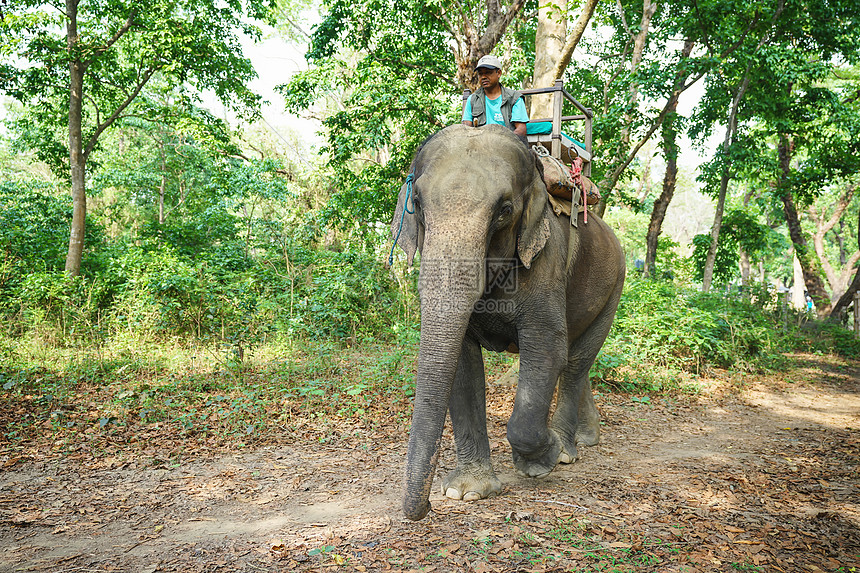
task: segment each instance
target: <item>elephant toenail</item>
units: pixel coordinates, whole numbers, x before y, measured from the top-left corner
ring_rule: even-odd
[[[477,492],[472,491],[465,494],[462,499],[465,501],[474,501],[479,500],[483,497]]]
[[[458,500],[462,498],[462,497],[459,491],[454,488],[448,488],[445,493],[446,497],[453,499],[457,499]]]

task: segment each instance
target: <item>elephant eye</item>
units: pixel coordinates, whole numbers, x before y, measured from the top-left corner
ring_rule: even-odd
[[[509,203],[505,203],[501,208],[499,212],[499,218],[503,218],[508,216],[512,214],[513,209],[512,205]]]

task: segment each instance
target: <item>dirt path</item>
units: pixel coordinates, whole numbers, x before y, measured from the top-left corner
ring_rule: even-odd
[[[713,380],[711,398],[672,400],[610,394],[596,396],[604,420],[602,444],[585,450],[578,463],[560,467],[544,480],[529,480],[514,474],[504,433],[512,390],[492,386],[489,399],[491,440],[494,462],[505,487],[501,497],[469,504],[432,496],[434,512],[421,523],[405,522],[400,513],[400,481],[406,441],[372,437],[357,445],[344,438],[335,444],[294,443],[156,468],[144,459],[63,460],[5,468],[0,476],[0,571],[411,571],[851,571],[860,564],[860,364],[808,357],[787,379],[736,375]],[[439,473],[449,470],[455,460],[448,435]]]

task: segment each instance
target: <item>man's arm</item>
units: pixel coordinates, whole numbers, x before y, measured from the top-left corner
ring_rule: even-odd
[[[527,130],[526,125],[529,120],[528,114],[526,110],[523,98],[519,98],[515,103],[512,109],[511,118],[511,123],[514,133],[519,136],[524,137],[527,135]]]
[[[467,98],[464,107],[462,119],[462,124],[473,128],[473,120],[472,112],[471,97]]]

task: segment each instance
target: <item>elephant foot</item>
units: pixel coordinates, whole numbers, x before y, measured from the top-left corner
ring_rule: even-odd
[[[560,460],[563,450],[561,441],[555,432],[549,431],[550,442],[538,455],[532,454],[525,455],[514,450],[513,455],[514,466],[519,473],[527,477],[539,478],[545,476],[551,472]]]
[[[591,446],[596,445],[599,441],[599,431],[590,429],[580,430],[573,436],[557,428],[556,427],[555,432],[561,443],[561,451],[558,458],[559,463],[568,464],[574,463],[578,458],[578,446]]]
[[[576,437],[575,438],[576,444],[588,446],[598,445],[600,436],[599,426],[595,425],[594,427],[579,428],[576,433]]]
[[[566,432],[559,428],[554,428],[554,431],[558,437],[561,443],[561,450],[558,462],[564,464],[570,464],[575,462],[579,458],[578,446],[585,444],[580,440],[578,434],[574,436]]]
[[[474,501],[497,495],[501,492],[501,483],[487,460],[470,464],[459,466],[445,477],[442,483],[442,492],[447,498],[469,501]]]
[[[559,455],[558,462],[564,464],[570,464],[575,462],[578,458],[578,452],[577,448],[575,444],[564,444]]]

